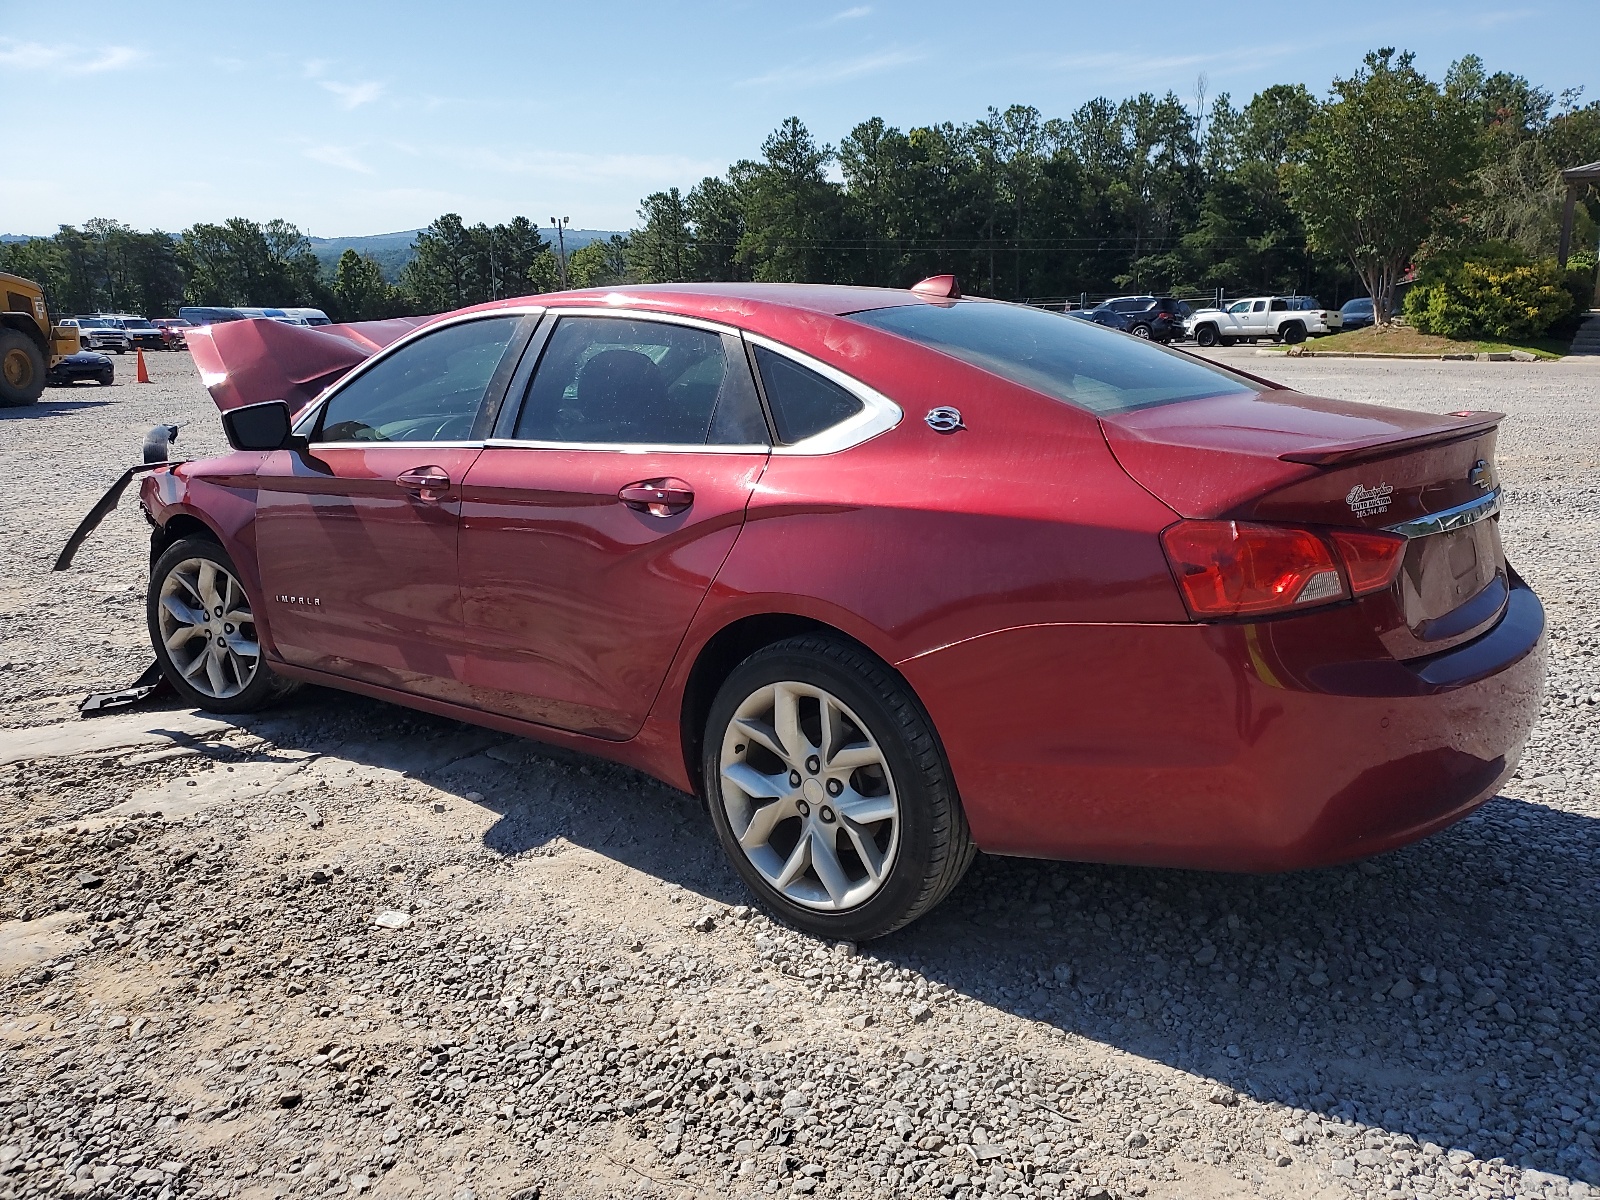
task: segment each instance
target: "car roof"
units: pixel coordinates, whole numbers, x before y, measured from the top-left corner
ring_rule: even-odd
[[[931,301],[908,290],[825,284],[769,283],[681,283],[623,286],[531,295],[479,305],[469,311],[490,311],[502,307],[534,305],[559,307],[586,306],[651,309],[714,320],[787,310],[837,316],[865,310]]]

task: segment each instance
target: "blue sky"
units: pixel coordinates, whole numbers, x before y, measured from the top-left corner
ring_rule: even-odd
[[[0,0],[0,93],[7,97],[9,141],[32,129],[31,154],[9,154],[0,179],[0,233],[43,233],[99,215],[168,230],[229,216],[286,217],[317,236],[343,236],[415,227],[448,210],[474,221],[569,214],[577,228],[629,228],[642,195],[674,184],[684,188],[748,155],[785,116],[799,115],[820,139],[832,142],[872,114],[902,126],[978,118],[988,106],[1023,102],[1060,116],[1093,97],[1173,90],[1188,101],[1202,72],[1211,95],[1228,90],[1238,101],[1275,82],[1304,82],[1318,94],[1380,44],[1412,49],[1430,76],[1469,51],[1555,91],[1588,84],[1587,100],[1600,97],[1600,2],[1518,3],[1217,3],[784,3],[471,3],[218,3],[117,7],[115,21],[23,0]]]

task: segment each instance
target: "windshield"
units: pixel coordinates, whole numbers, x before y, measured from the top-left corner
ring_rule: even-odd
[[[142,328],[140,329],[154,328],[151,322],[142,318],[131,318],[123,320],[124,326],[131,328]]]
[[[1235,374],[1187,356],[1095,325],[1023,305],[965,299],[949,305],[916,304],[851,313],[853,319],[929,346],[1011,381],[1095,413],[1114,413],[1221,394],[1260,391],[1259,386]]]

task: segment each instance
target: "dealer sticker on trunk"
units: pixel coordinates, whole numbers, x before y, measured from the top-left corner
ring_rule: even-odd
[[[1375,487],[1367,487],[1358,483],[1351,488],[1346,497],[1349,507],[1356,516],[1363,517],[1384,513],[1389,509],[1393,487],[1385,483],[1381,483]]]

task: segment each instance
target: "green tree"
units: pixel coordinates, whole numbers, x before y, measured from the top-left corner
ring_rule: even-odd
[[[1330,102],[1315,115],[1304,137],[1304,158],[1283,168],[1290,204],[1305,223],[1313,247],[1347,257],[1373,298],[1377,322],[1388,324],[1394,307],[1396,282],[1432,233],[1470,194],[1470,176],[1480,160],[1480,139],[1470,109],[1416,71],[1413,55],[1388,48],[1367,54],[1363,67],[1350,77],[1334,81]]]
[[[204,305],[258,307],[271,306],[325,306],[333,303],[306,238],[293,223],[277,219],[262,225],[248,219],[235,217],[218,224],[198,223],[183,232],[175,250],[188,278],[183,292],[190,303]]]
[[[740,184],[735,180],[743,175],[737,167],[730,171],[727,179],[708,177],[691,189],[685,201],[685,211],[693,231],[694,279],[732,281],[748,278],[748,273],[739,261],[738,250],[745,231],[744,196]]]
[[[840,186],[826,179],[826,169],[835,160],[831,146],[817,144],[798,117],[790,117],[762,143],[763,159],[752,168],[746,186],[746,228],[740,242],[739,256],[758,280],[822,282],[835,280],[839,258],[838,245],[843,204]]]
[[[575,250],[569,257],[567,266],[570,285],[574,288],[591,288],[608,287],[637,281],[629,274],[629,238],[614,233],[610,238],[594,240]]]
[[[678,189],[673,187],[667,191],[650,194],[642,202],[638,213],[643,223],[629,238],[627,248],[627,270],[640,282],[679,282],[693,278],[696,273],[688,208]]]
[[[415,238],[413,259],[402,269],[401,286],[423,312],[441,312],[466,306],[476,301],[475,260],[477,256],[473,239],[458,213],[447,213],[437,218]]]
[[[370,256],[359,254],[354,249],[346,249],[339,259],[334,272],[331,287],[337,306],[337,312],[341,320],[354,321],[382,319],[400,314],[404,307],[403,294],[386,281],[376,260]]]

